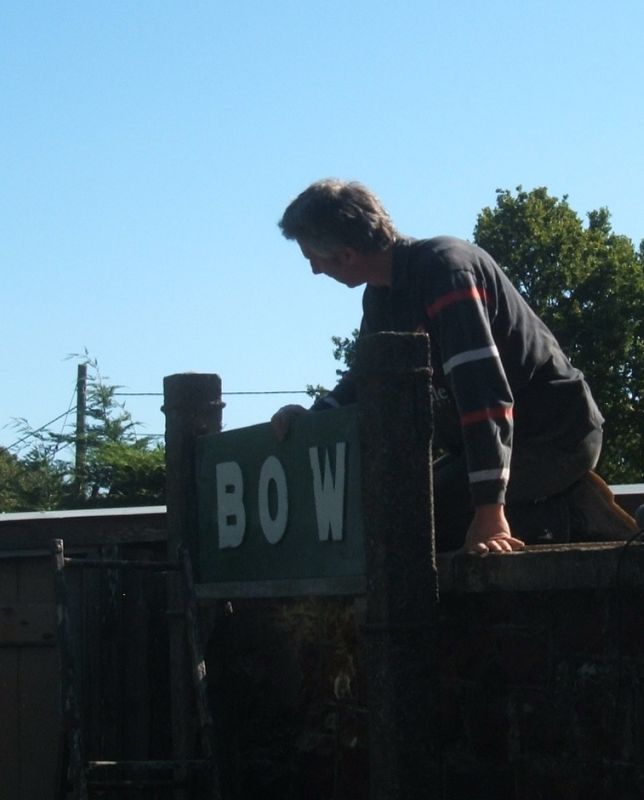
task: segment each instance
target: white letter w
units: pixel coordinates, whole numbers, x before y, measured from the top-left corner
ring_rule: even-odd
[[[329,457],[329,452],[325,448],[324,478],[322,479],[317,446],[309,449],[310,462],[313,475],[313,484],[319,541],[329,540],[329,533],[332,540],[339,541],[343,539],[343,520],[345,476],[345,458],[346,442],[336,442],[335,477],[332,473]]]

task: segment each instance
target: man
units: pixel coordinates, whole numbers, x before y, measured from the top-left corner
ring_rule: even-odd
[[[324,274],[351,288],[365,284],[361,336],[385,330],[428,333],[431,347],[435,443],[445,453],[433,467],[437,549],[450,550],[463,546],[467,552],[481,554],[510,552],[532,542],[568,540],[571,526],[579,538],[625,538],[637,529],[633,520],[616,506],[605,484],[592,471],[600,454],[603,419],[580,372],[569,363],[551,332],[525,302],[489,254],[467,242],[449,237],[417,240],[400,235],[377,197],[361,184],[328,179],[313,183],[288,206],[279,224],[285,238],[297,241],[314,274]],[[312,412],[355,402],[355,381],[349,369],[332,392],[314,403]],[[271,419],[278,436],[285,436],[293,417],[306,412],[302,406],[285,406]]]

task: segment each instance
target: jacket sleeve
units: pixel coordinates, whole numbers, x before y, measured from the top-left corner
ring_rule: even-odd
[[[435,286],[426,306],[430,330],[434,330],[438,340],[443,373],[456,405],[467,466],[470,491],[474,506],[490,503],[503,503],[510,472],[513,426],[513,397],[492,332],[489,309],[495,305],[495,298],[478,277],[476,272],[464,269],[447,273],[442,285]]]
[[[354,377],[350,368],[342,376],[334,389],[316,400],[310,409],[313,411],[321,411],[351,404],[356,402],[356,387]]]

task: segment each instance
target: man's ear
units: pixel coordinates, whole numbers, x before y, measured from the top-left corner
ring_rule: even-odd
[[[355,264],[359,254],[355,248],[349,247],[343,247],[338,253],[338,257],[345,266],[352,266]]]

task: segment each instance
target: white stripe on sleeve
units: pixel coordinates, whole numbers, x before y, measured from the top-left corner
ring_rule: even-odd
[[[504,468],[500,469],[490,469],[471,472],[468,475],[470,483],[474,483],[491,480],[502,480],[507,482],[509,478],[510,472],[509,468]]]
[[[499,358],[498,348],[494,345],[481,348],[462,352],[457,354],[446,361],[443,365],[444,374],[448,375],[451,370],[455,367],[470,362],[487,358]]]

